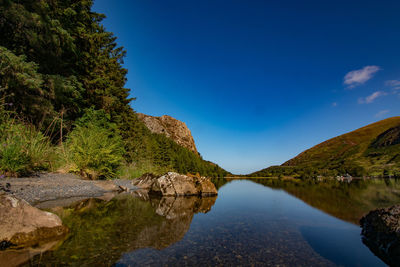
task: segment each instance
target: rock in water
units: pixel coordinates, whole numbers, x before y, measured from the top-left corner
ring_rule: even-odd
[[[217,190],[215,186],[208,178],[202,177],[194,177],[183,175],[176,173],[172,172],[168,172],[168,173],[159,177],[150,174],[146,174],[132,182],[134,186],[136,186],[151,193],[158,194],[166,196],[190,196],[194,195],[205,196],[212,196],[218,194]]]
[[[159,117],[155,117],[139,113],[137,113],[138,117],[147,127],[150,131],[154,133],[163,134],[174,141],[178,144],[191,150],[196,153],[198,153],[195,144],[194,140],[190,131],[184,122],[182,122],[170,116],[166,115]]]
[[[370,212],[359,221],[362,229],[363,242],[378,256],[390,266],[400,266],[400,205],[396,205],[389,208],[379,209]]]
[[[33,207],[25,201],[8,194],[0,194],[0,242],[4,244],[20,246],[29,246],[38,244],[41,240],[46,240],[61,236],[67,232],[67,228],[63,226],[60,218],[56,215],[49,212],[43,211]]]

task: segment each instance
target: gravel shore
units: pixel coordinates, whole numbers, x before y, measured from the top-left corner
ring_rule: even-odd
[[[81,199],[95,197],[99,197],[111,192],[116,192],[123,190],[135,190],[136,188],[131,185],[131,181],[118,179],[110,181],[99,181],[83,180],[79,177],[73,174],[53,173],[45,173],[33,177],[19,178],[4,178],[0,179],[0,191],[5,191],[27,201],[29,204],[37,206],[44,202],[59,202],[64,199]]]

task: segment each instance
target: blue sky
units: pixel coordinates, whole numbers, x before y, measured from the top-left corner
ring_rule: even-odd
[[[131,95],[138,98],[131,105],[136,111],[156,116],[167,114],[185,122],[192,132],[198,149],[204,158],[217,163],[224,168],[234,173],[248,173],[273,165],[280,164],[301,152],[325,140],[385,118],[400,115],[400,1],[343,1],[339,0],[315,1],[284,0],[280,1],[208,0],[96,0],[94,10],[107,15],[103,25],[118,37],[117,42],[128,51],[124,66],[129,69],[127,87],[131,89]]]

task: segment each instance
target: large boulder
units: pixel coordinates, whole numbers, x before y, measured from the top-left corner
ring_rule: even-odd
[[[359,221],[362,228],[363,241],[372,251],[389,265],[392,266],[399,266],[400,260],[400,205],[396,205],[389,208],[379,209],[370,212]]]
[[[56,215],[49,212],[43,211],[33,207],[25,201],[8,194],[0,194],[0,242],[4,248],[12,245],[17,246],[29,246],[38,244],[42,241],[51,239],[62,236],[67,232],[67,228],[63,226],[60,218]]]
[[[159,194],[165,196],[212,196],[218,194],[217,190],[215,186],[208,178],[202,177],[195,177],[183,175],[173,172],[169,172],[159,177],[152,175],[146,174],[139,178],[133,181],[133,185],[139,187],[140,189],[148,191],[148,193]]]

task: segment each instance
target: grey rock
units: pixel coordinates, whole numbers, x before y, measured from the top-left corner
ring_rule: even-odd
[[[400,205],[396,205],[391,207],[382,209],[378,209],[370,212],[359,221],[362,228],[363,242],[378,256],[390,266],[400,266]]]

